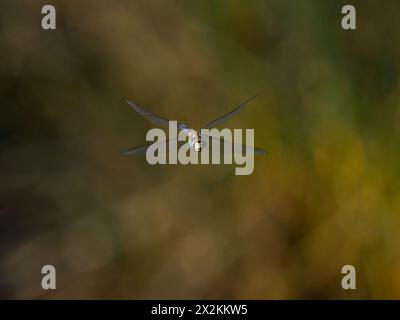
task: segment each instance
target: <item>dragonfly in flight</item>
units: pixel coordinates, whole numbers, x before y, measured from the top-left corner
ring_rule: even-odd
[[[195,130],[183,123],[178,122],[177,127],[184,132],[185,136],[187,136],[190,148],[199,153],[205,146],[205,139],[217,139],[224,143],[223,139],[205,135],[201,133],[201,130]],[[139,105],[131,101],[127,100],[127,102],[131,108],[147,120],[156,125],[168,127],[170,120],[161,117]],[[247,104],[258,95],[255,95],[241,103],[234,109],[230,112],[206,124],[202,129],[211,129],[223,123],[243,110]],[[224,142],[227,143],[231,143],[234,147],[236,144],[236,148],[231,148],[232,152],[238,151],[241,152],[245,151],[248,152],[252,151],[255,154],[263,155],[267,153],[265,150],[251,146],[243,145],[238,146],[235,142]],[[145,154],[147,149],[151,144],[130,148],[122,154],[125,155],[140,155]],[[179,141],[180,144],[185,144],[186,142]],[[164,143],[168,143],[169,140],[165,140]]]

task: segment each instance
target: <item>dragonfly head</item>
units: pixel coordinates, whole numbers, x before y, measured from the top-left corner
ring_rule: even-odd
[[[203,146],[204,148],[204,143],[202,143],[200,132],[191,129],[188,134],[188,140],[190,148],[194,149],[196,152],[200,152],[202,148]]]

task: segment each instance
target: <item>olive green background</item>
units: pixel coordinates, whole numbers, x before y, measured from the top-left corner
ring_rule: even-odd
[[[41,1],[3,0],[0,5],[0,298],[147,299],[151,298],[252,299],[309,299],[400,298],[400,151],[400,104],[399,69],[400,43],[399,2],[370,0],[356,1],[289,0],[251,1]],[[242,113],[225,124],[229,128],[255,128],[255,145],[270,151],[266,156],[256,157],[254,174],[236,177],[233,165],[149,166],[143,157],[122,157],[121,151],[144,143],[146,131],[154,127],[129,108],[125,99],[132,99],[164,117],[184,122],[196,128],[228,111],[255,93],[260,94]],[[41,289],[41,267],[50,263],[57,268],[57,290],[48,292]],[[51,3],[57,8],[57,31],[41,30],[41,7]],[[341,267],[347,264],[355,265],[357,272],[357,290],[347,292],[341,288]],[[357,31],[344,31],[341,26],[343,4],[353,4],[357,10]]]

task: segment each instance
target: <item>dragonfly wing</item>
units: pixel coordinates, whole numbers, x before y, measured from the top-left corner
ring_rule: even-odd
[[[141,155],[146,154],[146,152],[148,148],[151,144],[147,144],[149,145],[138,146],[140,147],[134,147],[127,150],[122,153],[122,155]]]
[[[230,112],[210,122],[203,127],[205,128],[212,128],[216,126],[221,124],[240,112],[242,111],[247,104],[249,102],[257,96],[258,95],[255,95],[253,96],[245,101],[244,101],[238,106]]]
[[[139,105],[131,101],[127,100],[127,102],[132,109],[138,113],[147,120],[151,122],[156,125],[159,125],[167,127],[169,126],[169,122],[170,120],[163,118],[150,111]],[[182,124],[178,123],[178,127],[181,129],[186,129],[189,127],[184,124]]]
[[[250,146],[248,146],[244,144],[239,144],[229,141],[224,141],[222,138],[210,136],[207,136],[203,134],[204,137],[213,141],[221,143],[220,144],[220,146],[224,146],[225,143],[230,144],[231,144],[231,146],[230,150],[224,147],[223,150],[224,153],[247,153],[252,152],[257,155],[263,155],[267,153],[268,152],[264,150],[256,147]]]
[[[149,144],[131,148],[122,153],[122,155],[142,155],[146,154],[147,150],[153,143],[151,144]],[[167,139],[167,140],[156,142],[159,146],[166,145],[167,148],[170,140]],[[181,148],[179,147],[186,143],[186,141],[175,141],[177,144],[177,148]]]

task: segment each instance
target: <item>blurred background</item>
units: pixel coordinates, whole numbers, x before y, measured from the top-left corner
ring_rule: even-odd
[[[400,165],[399,2],[387,0],[384,6],[377,0],[350,1],[357,9],[357,31],[344,31],[341,27],[341,9],[348,1],[293,0],[237,1],[51,1],[9,0],[0,2],[0,298],[147,299],[309,299],[400,298]],[[260,94],[242,113],[225,124],[229,128],[255,128],[255,145],[270,151],[268,155],[255,158],[255,170],[251,176],[235,176],[235,165],[168,165],[149,166],[144,157],[122,157],[121,151],[144,143],[147,130],[154,127],[129,108],[125,99],[131,99],[162,116],[187,123],[196,128],[228,111],[255,93]],[[41,267],[46,264],[55,265],[57,272],[57,290],[41,290]],[[57,30],[41,30],[41,8],[46,4],[55,5],[57,12]],[[347,264],[355,265],[357,272],[357,290],[343,290],[341,268]]]

